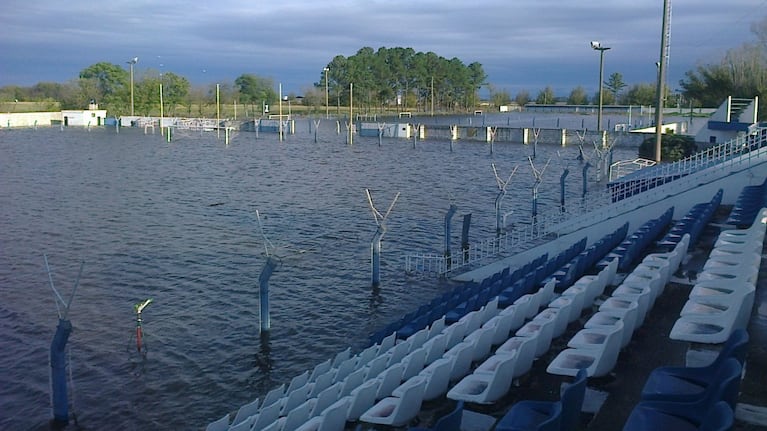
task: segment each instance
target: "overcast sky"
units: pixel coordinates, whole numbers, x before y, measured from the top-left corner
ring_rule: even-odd
[[[432,51],[446,58],[458,57],[466,64],[476,61],[482,64],[491,84],[514,95],[522,89],[533,94],[550,84],[559,95],[566,95],[579,84],[592,93],[598,86],[599,54],[588,46],[591,39],[613,48],[605,53],[605,77],[618,71],[629,84],[654,81],[660,50],[662,0],[284,0],[111,0],[96,2],[77,0],[4,0],[0,17],[0,85],[32,85],[43,81],[64,82],[77,78],[79,71],[92,64],[104,61],[127,66],[126,61],[138,55],[137,74],[151,70],[172,72],[187,77],[193,85],[230,83],[244,72],[271,78],[282,85],[284,92],[298,94],[320,80],[321,70],[337,55],[352,56],[360,47],[409,47],[422,52]],[[767,0],[672,0],[671,43],[668,84],[674,90],[685,73],[699,64],[719,61],[727,50],[755,40],[749,27],[767,16]]]

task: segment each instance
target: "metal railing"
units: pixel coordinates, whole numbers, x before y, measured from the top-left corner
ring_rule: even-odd
[[[672,182],[677,183],[682,187],[686,186],[693,187],[701,182],[716,179],[734,167],[748,168],[754,163],[761,163],[767,151],[767,128],[759,127],[751,130],[750,134],[741,136],[722,144],[707,149],[689,157],[673,163],[658,165],[652,169],[641,170],[628,181],[614,183],[598,192],[591,192],[577,204],[568,206],[564,212],[554,212],[539,216],[535,222],[493,238],[487,239],[470,245],[468,249],[448,258],[441,254],[412,253],[405,256],[405,269],[407,273],[419,272],[443,275],[450,272],[466,269],[481,263],[490,258],[496,258],[511,251],[518,252],[531,247],[534,240],[546,237],[563,226],[563,223],[577,223],[580,216],[590,214],[589,220],[599,216],[596,212],[611,206],[610,213],[620,213],[622,207],[635,206],[657,199],[657,195],[651,192],[653,188]],[[624,197],[632,197],[630,204],[620,202]]]
[[[612,164],[609,169],[609,181],[612,181],[650,166],[654,166],[656,162],[652,160],[641,158],[619,161]]]

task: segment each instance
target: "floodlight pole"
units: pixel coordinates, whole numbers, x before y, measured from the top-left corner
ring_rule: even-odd
[[[668,41],[669,23],[668,21],[670,12],[669,9],[669,0],[664,0],[664,9],[662,23],[661,45],[660,52],[660,59],[657,64],[658,68],[657,73],[657,88],[656,97],[657,105],[655,115],[655,162],[661,163],[662,124],[663,116],[663,109],[664,105],[663,96],[665,92],[665,71],[668,58]]]
[[[600,52],[599,79],[599,93],[597,126],[597,130],[601,131],[602,116],[603,102],[603,74],[604,52],[612,48],[608,47],[602,46],[602,44],[598,41],[591,41],[591,48]]]

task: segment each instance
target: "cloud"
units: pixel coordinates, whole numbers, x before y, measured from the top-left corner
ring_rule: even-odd
[[[534,90],[547,84],[564,89],[582,85],[588,90],[596,88],[597,54],[588,47],[589,40],[599,40],[613,48],[605,55],[605,71],[622,73],[629,84],[654,80],[654,62],[658,61],[662,6],[651,2],[586,0],[578,2],[547,0],[408,1],[352,0],[253,2],[222,0],[211,2],[120,0],[98,3],[9,0],[0,19],[0,49],[5,60],[0,64],[0,85],[31,85],[42,80],[62,82],[76,78],[80,70],[100,60],[123,65],[131,57],[140,56],[139,69],[171,70],[198,84],[237,78],[241,73],[253,73],[284,82],[294,92],[318,80],[323,67],[337,54],[350,56],[363,46],[409,47],[422,52],[432,51],[446,58],[458,57],[465,63],[480,62],[496,87]],[[736,0],[725,3],[712,0],[675,0],[673,4],[669,80],[673,84],[698,62],[720,58],[725,51],[751,39],[749,24],[764,12],[766,1]]]

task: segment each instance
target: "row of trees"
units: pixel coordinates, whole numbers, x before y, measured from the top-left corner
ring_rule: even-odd
[[[319,108],[325,105],[327,96],[329,105],[348,106],[353,95],[355,106],[368,111],[388,108],[407,109],[425,109],[433,103],[437,110],[469,110],[478,104],[478,91],[488,78],[478,62],[465,65],[458,57],[449,60],[432,53],[415,52],[412,48],[381,48],[376,51],[366,46],[350,57],[336,56],[322,72],[319,82],[304,90],[303,104]],[[279,101],[273,80],[252,74],[243,74],[230,83],[193,88],[186,78],[171,72],[161,73],[152,69],[136,72],[131,85],[130,70],[113,63],[100,62],[83,69],[76,80],[63,84],[43,82],[28,88],[13,86],[0,88],[0,100],[41,101],[50,100],[60,102],[62,109],[77,109],[87,106],[89,100],[96,100],[101,107],[118,116],[131,113],[131,86],[133,89],[133,105],[136,116],[159,112],[160,89],[162,85],[163,110],[169,115],[202,115],[219,98],[222,103],[239,103],[249,107],[253,115],[260,113],[263,105],[273,105]]]
[[[466,65],[458,58],[447,59],[432,52],[417,52],[410,48],[380,48],[376,51],[369,47],[364,47],[350,57],[337,56],[327,65],[314,87],[321,90],[327,84],[329,94],[333,95],[336,105],[348,104],[352,83],[355,104],[368,108],[396,106],[406,110],[414,108],[424,110],[434,104],[436,109],[459,110],[468,110],[478,104],[478,91],[486,82],[487,77],[480,63],[474,62]]]
[[[348,58],[340,55],[333,58],[313,85],[304,89],[302,103],[321,111],[328,97],[329,105],[348,106],[352,83],[355,107],[367,110],[392,109],[429,111],[432,106],[439,111],[470,111],[478,105],[478,92],[484,85],[489,89],[492,104],[499,106],[515,102],[523,107],[528,103],[548,104],[562,102],[573,105],[596,104],[599,93],[589,96],[582,86],[575,87],[567,97],[557,97],[550,86],[540,90],[534,99],[528,91],[522,90],[513,97],[505,90],[499,90],[489,83],[481,64],[474,62],[466,65],[458,58],[446,59],[432,52],[416,52],[411,48],[363,48]],[[218,97],[223,104],[245,104],[251,115],[259,115],[263,104],[275,104],[278,99],[273,80],[251,74],[243,74],[230,83],[193,87],[186,78],[171,72],[161,73],[150,69],[137,72],[134,78],[134,106],[136,115],[156,114],[159,110],[159,86],[163,87],[164,110],[169,115],[203,115],[210,112]],[[767,95],[767,18],[751,26],[757,41],[730,50],[720,61],[701,65],[687,72],[679,84],[685,107],[717,106],[728,96],[747,98]],[[62,109],[80,109],[93,99],[116,116],[130,114],[130,71],[119,65],[103,62],[83,68],[77,79],[64,83],[43,82],[31,87],[8,86],[0,88],[0,101],[14,101],[59,102]],[[654,105],[656,83],[625,84],[621,73],[612,73],[604,83],[603,104]],[[760,104],[760,119],[765,112],[766,104]],[[674,104],[667,93],[667,105]]]
[[[579,105],[598,104],[599,95],[597,91],[590,97],[582,86],[575,87],[567,97],[556,96],[552,87],[548,86],[538,92],[535,98],[532,98],[529,92],[525,90],[519,92],[513,99],[507,90],[496,90],[491,84],[490,91],[491,103],[495,106],[508,105],[512,103],[523,106],[529,103],[544,104],[565,103],[569,105]],[[608,80],[604,82],[603,97],[603,104],[608,105],[616,104],[623,105],[641,105],[650,106],[655,104],[656,90],[656,83],[639,83],[629,87],[623,80],[622,74],[616,72],[611,75]]]
[[[364,55],[345,58],[337,56],[321,76],[321,80],[303,91],[301,103],[320,111],[325,105],[326,95],[331,106],[349,106],[350,84],[354,84],[355,105],[370,110],[389,108],[429,111],[434,102],[434,109],[441,111],[471,111],[479,103],[478,92],[486,77],[479,64],[473,63],[466,68],[458,59],[447,60],[431,54],[413,55],[410,61],[401,61],[409,58],[385,54],[413,51],[408,49],[396,48],[379,52],[385,60],[378,67],[364,60],[370,53],[369,49],[363,49]],[[236,101],[255,115],[261,112],[264,104],[271,105],[279,101],[274,82],[270,79],[250,74],[242,74],[231,84],[209,85],[205,87],[193,87],[185,77],[169,72],[162,74],[153,70],[148,70],[134,76],[134,110],[137,115],[147,115],[159,112],[159,88],[162,83],[164,112],[168,115],[202,115],[215,110],[217,92],[221,103],[231,104]],[[81,109],[91,100],[95,100],[104,108],[116,115],[130,115],[130,72],[118,65],[102,62],[90,66],[82,70],[78,79],[64,84],[43,82],[27,88],[14,86],[0,88],[0,100],[43,101],[58,102],[62,109]],[[534,100],[527,91],[520,91],[513,100],[506,90],[497,90],[488,83],[492,104],[498,106],[516,103],[523,107],[526,103],[550,104],[560,102],[576,105],[597,103],[597,93],[590,100],[582,86],[574,88],[567,98],[557,97],[550,86],[540,90]],[[604,104],[653,105],[655,88],[654,84],[638,84],[621,93],[625,86],[620,73],[614,73],[605,84]],[[432,74],[421,68],[412,69],[414,58],[427,59],[438,66]],[[325,77],[327,73],[327,93],[325,93]],[[414,70],[424,70],[419,76]]]
[[[709,105],[718,105],[728,96],[744,98],[752,98],[759,95],[762,101],[767,94],[767,17],[751,26],[752,33],[756,36],[756,41],[752,43],[747,43],[737,48],[729,50],[719,62],[705,65],[699,65],[696,69],[686,72],[685,78],[680,83],[685,97],[696,101],[700,104]],[[759,104],[759,118],[763,118],[767,113],[767,109],[764,102]]]

